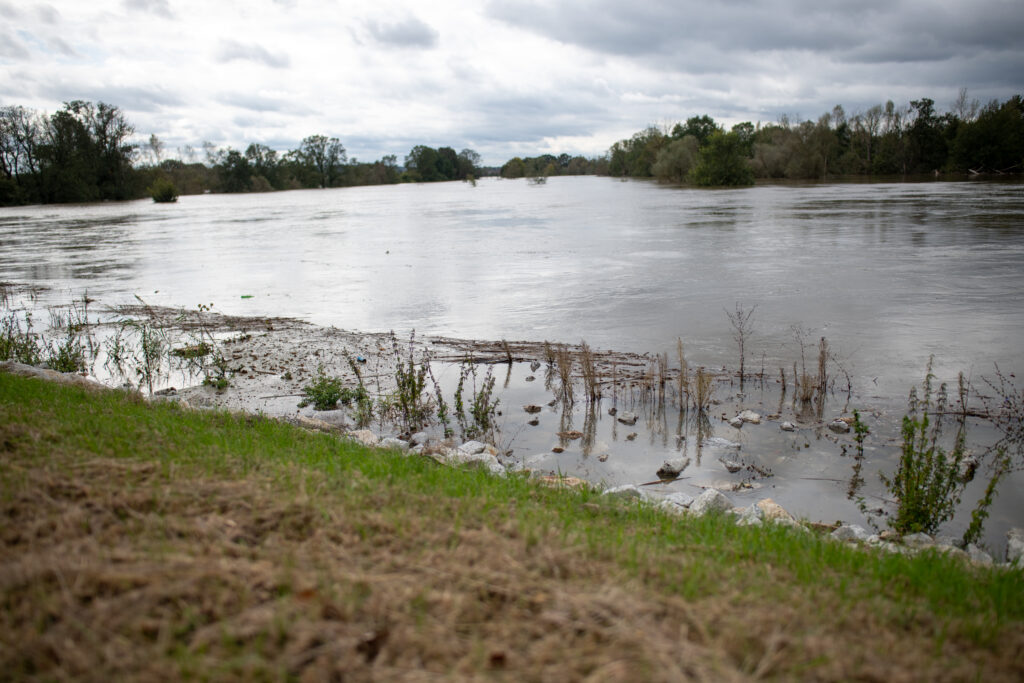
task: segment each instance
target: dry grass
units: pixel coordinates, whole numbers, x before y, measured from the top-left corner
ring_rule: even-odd
[[[906,572],[900,589],[887,581],[883,591],[869,577],[879,569],[864,554],[826,546],[790,530],[737,529],[724,519],[692,522],[574,491],[559,491],[440,468],[429,463],[342,446],[328,434],[309,435],[263,419],[191,414],[96,398],[72,388],[26,401],[24,392],[0,374],[0,505],[5,523],[0,528],[0,679],[7,680],[587,680],[599,681],[864,680],[1020,680],[1024,672],[1024,625],[1012,615],[996,620],[990,603],[979,600],[967,619],[959,602],[946,613]],[[812,557],[828,548],[837,558],[827,571],[805,572],[795,558],[800,547]],[[117,424],[93,439],[70,425]],[[936,558],[935,577],[957,578]],[[910,561],[896,556],[886,561],[902,573]],[[1016,600],[1021,592],[1007,583],[1005,599]],[[284,436],[272,453],[266,439]]]

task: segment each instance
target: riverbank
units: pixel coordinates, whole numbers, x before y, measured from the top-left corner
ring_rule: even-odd
[[[150,404],[119,392],[95,392],[0,374],[0,427],[4,452],[3,621],[3,670],[16,677],[307,679],[343,676],[413,679],[435,676],[631,680],[743,680],[747,679],[1018,680],[1024,673],[1024,579],[1020,573],[979,567],[929,551],[915,557],[855,549],[785,526],[740,527],[723,514],[681,518],[650,506],[635,506],[590,490],[549,489],[520,476],[497,477],[359,445],[255,416]]]

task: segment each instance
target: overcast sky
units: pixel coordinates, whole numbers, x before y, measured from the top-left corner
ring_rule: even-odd
[[[51,114],[69,99],[103,101],[122,107],[142,140],[155,132],[172,150],[205,141],[242,148],[254,141],[285,151],[312,133],[339,137],[351,156],[370,162],[392,152],[402,160],[414,144],[474,148],[488,165],[542,152],[601,155],[612,143],[650,125],[664,125],[705,113],[722,123],[814,118],[841,103],[849,115],[890,99],[898,105],[929,96],[941,112],[949,109],[962,86],[983,102],[1024,92],[1024,2],[1020,0],[800,0],[693,2],[682,0],[500,0],[413,2],[409,0],[0,0],[0,105],[19,104]]]

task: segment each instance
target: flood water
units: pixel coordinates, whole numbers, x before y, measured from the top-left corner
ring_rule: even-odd
[[[1007,375],[1024,373],[1024,185],[1018,182],[943,182],[872,184],[784,184],[710,191],[596,177],[550,178],[544,186],[509,180],[376,187],[263,194],[187,196],[172,205],[138,202],[0,209],[0,281],[46,286],[38,303],[64,303],[83,292],[105,304],[133,303],[137,295],[150,304],[192,308],[203,302],[226,314],[288,316],[347,329],[486,339],[587,342],[595,348],[673,354],[677,337],[683,340],[690,366],[737,367],[738,355],[726,311],[756,306],[746,354],[748,368],[773,374],[801,359],[794,326],[808,343],[808,365],[813,365],[818,337],[827,336],[840,368],[851,376],[855,400],[897,414],[911,385],[920,383],[930,355],[940,379],[954,379],[961,369],[975,379],[993,375],[996,362]],[[1004,483],[993,529],[1024,524],[1020,475]],[[649,432],[628,447],[657,460],[672,449]],[[855,514],[848,508],[808,505],[810,515]],[[507,404],[528,399],[526,385],[512,384]],[[576,469],[585,475],[597,465],[583,458]],[[800,450],[796,441],[777,444],[778,449]],[[753,403],[773,403],[775,396],[751,397]],[[616,427],[605,415],[605,430]]]

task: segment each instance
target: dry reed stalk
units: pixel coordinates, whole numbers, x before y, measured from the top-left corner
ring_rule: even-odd
[[[554,356],[556,363],[556,367],[560,382],[559,389],[560,396],[563,404],[570,405],[574,403],[574,396],[572,378],[572,365],[573,363],[571,355],[564,345],[558,345],[554,351]]]
[[[585,341],[581,341],[579,361],[586,391],[588,402],[596,401],[599,396],[598,383],[598,375],[594,360],[593,354],[589,346]]]
[[[782,393],[785,394],[787,390],[787,385],[786,376],[784,368],[780,367],[781,389]]]
[[[814,397],[816,389],[816,381],[814,377],[807,373],[805,373],[800,376],[800,381],[798,389],[798,394],[801,402],[807,403],[811,402]]]
[[[510,366],[513,363],[513,359],[510,347],[507,340],[501,340],[501,345],[506,355],[507,362]]]
[[[693,400],[694,408],[700,412],[706,412],[711,402],[713,377],[710,373],[707,373],[703,367],[699,367],[694,378],[694,385]]]
[[[681,338],[677,338],[677,353],[679,365],[679,374],[677,380],[679,406],[685,407],[689,400],[688,366],[685,358],[683,342]]]
[[[819,343],[818,367],[817,388],[820,395],[824,396],[826,392],[828,380],[827,371],[827,367],[829,355],[829,345],[825,337],[821,337]]]

